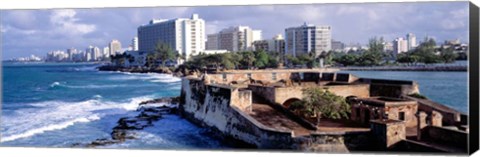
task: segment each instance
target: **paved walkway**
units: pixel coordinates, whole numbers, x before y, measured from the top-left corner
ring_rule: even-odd
[[[259,122],[268,127],[280,130],[289,131],[293,131],[296,136],[302,135],[306,135],[310,134],[311,131],[292,120],[282,113],[276,110],[267,104],[260,101],[254,99],[252,105],[252,112],[249,113],[249,115]]]

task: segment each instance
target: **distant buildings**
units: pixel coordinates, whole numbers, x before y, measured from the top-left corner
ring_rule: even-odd
[[[258,40],[253,42],[254,51],[255,50],[262,50],[270,52],[278,52],[283,54],[285,50],[285,41],[282,35],[280,34],[277,35],[271,39],[265,40]]]
[[[34,55],[32,55],[28,57],[21,57],[13,59],[10,59],[10,61],[23,62],[37,62],[42,61],[42,58],[38,57]]]
[[[103,48],[103,54],[105,57],[106,58],[110,58],[110,51],[109,46],[107,46]]]
[[[205,22],[203,19],[199,18],[197,14],[193,14],[190,19],[184,18],[179,18],[167,20],[151,20],[149,24],[138,27],[138,51],[145,52],[151,52],[155,50],[155,46],[158,42],[162,42],[167,44],[174,50],[178,53],[184,56],[188,60],[191,55],[195,55],[205,50]]]
[[[234,27],[231,27],[224,29],[217,33],[208,35],[207,38],[207,50],[217,50],[221,49],[234,52],[244,51],[248,51],[253,50],[253,42],[262,39],[261,30],[254,30],[247,26],[238,26]]]
[[[395,54],[404,53],[402,52],[407,52],[408,50],[408,41],[402,38],[398,38],[393,41],[393,51]]]
[[[304,25],[297,27],[293,27],[285,29],[285,54],[295,56],[302,54],[307,54],[313,51],[317,57],[322,52],[331,50],[331,26],[322,26],[308,25],[305,23]]]
[[[392,42],[385,42],[383,43],[384,47],[384,51],[389,52],[393,52],[394,51],[393,44]]]
[[[345,44],[339,41],[336,41],[332,39],[331,42],[331,50],[336,51],[338,52],[343,51],[344,47],[345,49]]]
[[[112,40],[109,44],[110,55],[115,55],[121,53],[122,46],[121,45],[120,41],[116,40]]]
[[[417,48],[416,37],[413,33],[409,33],[406,35],[407,39],[406,37],[407,41],[407,47],[408,51],[413,50],[416,46]]]
[[[138,51],[138,37],[134,37],[132,40],[132,50],[134,51]]]
[[[69,57],[69,55],[63,51],[56,50],[58,51],[52,51],[47,53],[46,61],[59,62],[64,61],[68,61]]]

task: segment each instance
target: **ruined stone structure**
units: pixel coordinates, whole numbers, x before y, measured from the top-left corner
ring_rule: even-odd
[[[415,116],[417,112],[417,102],[409,100],[395,98],[385,97],[371,97],[369,98],[351,98],[352,109],[351,114],[351,120],[358,121],[362,123],[369,124],[371,119],[387,119],[403,121],[405,122],[405,126],[409,127],[413,127],[417,125],[417,120]]]
[[[179,110],[182,116],[197,124],[215,131],[223,138],[232,139],[258,148],[277,149],[289,149],[309,151],[344,152],[359,150],[384,150],[404,148],[418,148],[418,150],[449,151],[459,149],[442,149],[445,147],[433,147],[427,144],[423,144],[421,140],[442,141],[434,137],[440,137],[448,134],[449,130],[443,129],[443,125],[462,122],[451,119],[445,124],[445,113],[451,113],[455,111],[432,105],[425,107],[425,102],[420,103],[407,95],[419,92],[418,85],[415,81],[386,80],[359,78],[350,74],[334,73],[335,69],[304,69],[302,70],[258,70],[228,71],[204,74],[200,76],[188,76],[183,78]],[[350,120],[339,122],[326,119],[321,121],[319,125],[313,124],[288,110],[290,104],[303,98],[302,90],[313,86],[320,87],[345,98],[352,106]],[[463,143],[465,131],[455,129],[455,137],[461,138],[455,143]]]

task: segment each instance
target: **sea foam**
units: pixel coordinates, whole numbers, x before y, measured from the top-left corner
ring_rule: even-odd
[[[145,96],[128,99],[130,100],[120,102],[104,101],[101,99],[91,99],[86,101],[78,102],[48,101],[28,104],[32,106],[41,107],[41,109],[29,109],[29,108],[17,110],[13,115],[2,115],[2,136],[0,142],[6,142],[29,137],[49,131],[60,130],[79,123],[86,123],[100,119],[105,116],[116,114],[124,114],[128,112],[136,110],[140,102],[152,99],[153,96]]]

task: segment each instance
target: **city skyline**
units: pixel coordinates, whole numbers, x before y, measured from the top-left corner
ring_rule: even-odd
[[[232,26],[246,25],[262,31],[263,39],[269,39],[278,34],[284,35],[285,28],[294,27],[306,23],[317,25],[328,25],[332,27],[332,39],[348,44],[353,43],[366,44],[370,37],[384,37],[387,42],[399,37],[403,37],[408,33],[415,33],[418,41],[422,41],[425,35],[432,37],[439,43],[445,40],[459,39],[463,42],[468,42],[468,2],[432,2],[430,3],[381,3],[359,4],[320,4],[249,6],[220,6],[198,7],[165,7],[88,9],[24,10],[2,10],[1,26],[3,59],[37,55],[42,56],[50,51],[71,48],[83,49],[90,45],[104,47],[113,39],[117,39],[122,43],[131,43],[132,38],[138,35],[136,33],[138,26],[147,24],[151,19],[171,19],[187,17],[194,13],[199,14],[200,18],[205,20],[206,34],[211,34]],[[47,21],[45,25],[38,24]]]

